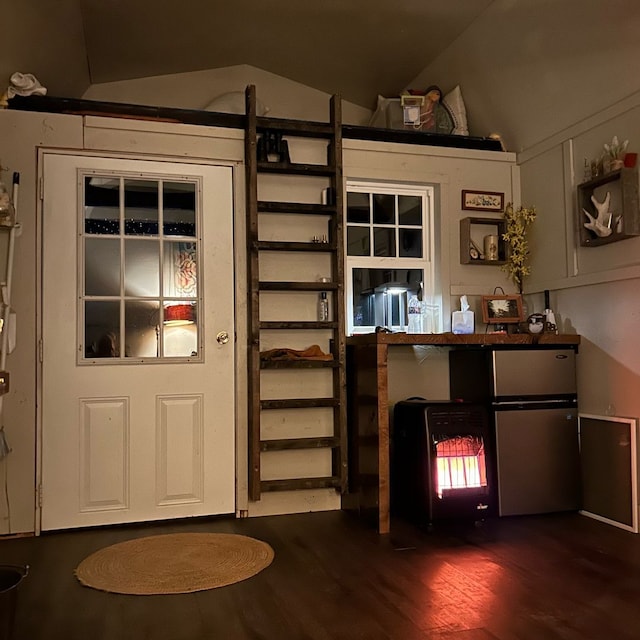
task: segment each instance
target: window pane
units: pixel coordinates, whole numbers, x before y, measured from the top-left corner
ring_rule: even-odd
[[[422,229],[405,229],[401,228],[399,231],[399,237],[400,249],[399,253],[400,257],[422,257]]]
[[[190,242],[164,242],[164,296],[185,298],[186,297],[197,297],[197,272],[196,243]]]
[[[407,299],[412,294],[417,294],[424,273],[422,269],[410,269],[354,268],[352,272],[353,320],[353,327],[374,327],[379,326],[401,331],[407,324]]]
[[[151,241],[127,239],[125,245],[124,286],[125,296],[159,296],[159,242],[155,240]]]
[[[347,192],[347,223],[359,223],[370,224],[370,213],[369,194],[354,192]]]
[[[399,195],[398,198],[398,222],[402,225],[422,225],[422,197],[413,196]]]
[[[386,194],[373,194],[373,220],[374,224],[395,224],[395,196]]]
[[[396,255],[395,229],[374,227],[374,255],[380,257],[395,257]]]
[[[163,183],[163,230],[165,235],[182,236],[189,236],[194,237],[196,234],[196,185],[192,183],[181,183]]]
[[[85,238],[85,296],[116,296],[120,294],[120,240],[111,238]]]
[[[85,301],[85,330],[84,335],[85,357],[89,358],[118,357],[120,352],[120,306],[119,301]]]
[[[120,216],[119,201],[119,179],[94,177],[85,177],[84,186],[84,218],[85,234],[106,234],[115,235],[119,234],[119,220]]]
[[[155,301],[126,301],[125,306],[125,357],[144,358],[154,358],[159,356],[159,303]]]
[[[370,256],[370,231],[369,227],[355,227],[349,226],[347,229],[347,255],[360,256]]]
[[[125,180],[124,184],[125,226],[125,234],[130,235],[158,235],[159,208],[158,183],[154,181],[138,180]]]

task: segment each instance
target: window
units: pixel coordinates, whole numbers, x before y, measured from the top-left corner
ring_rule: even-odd
[[[433,187],[427,187],[348,181],[346,197],[346,219],[347,333],[369,333],[378,325],[394,331],[407,331],[407,302],[411,295],[433,296]]]
[[[80,296],[83,334],[80,338],[82,359],[94,363],[119,361],[126,362],[199,357],[198,314],[200,295],[198,272],[198,203],[199,185],[197,181],[93,173],[83,175],[81,182],[80,271],[82,275]]]

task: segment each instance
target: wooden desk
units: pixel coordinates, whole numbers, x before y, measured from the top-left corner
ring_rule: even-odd
[[[578,347],[581,337],[577,335],[482,334],[458,335],[449,333],[441,334],[397,334],[374,333],[347,337],[347,382],[349,469],[349,492],[343,496],[343,509],[355,511],[375,525],[380,535],[390,532],[390,472],[389,449],[390,441],[388,383],[388,347],[395,345],[427,345],[452,347],[485,346],[489,348],[501,345],[552,345]]]

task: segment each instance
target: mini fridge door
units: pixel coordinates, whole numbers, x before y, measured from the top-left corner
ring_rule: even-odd
[[[520,397],[525,398],[530,396],[543,397],[564,396],[576,393],[575,352],[571,349],[529,349],[495,350],[493,354],[493,374],[494,398],[509,397]]]
[[[532,514],[576,510],[580,508],[580,474],[577,409],[569,408],[525,409],[495,412],[499,499],[499,514],[503,516]]]

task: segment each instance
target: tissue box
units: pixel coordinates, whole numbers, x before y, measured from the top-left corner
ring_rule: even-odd
[[[457,334],[470,334],[474,333],[474,311],[454,311],[452,314],[452,333]]]

